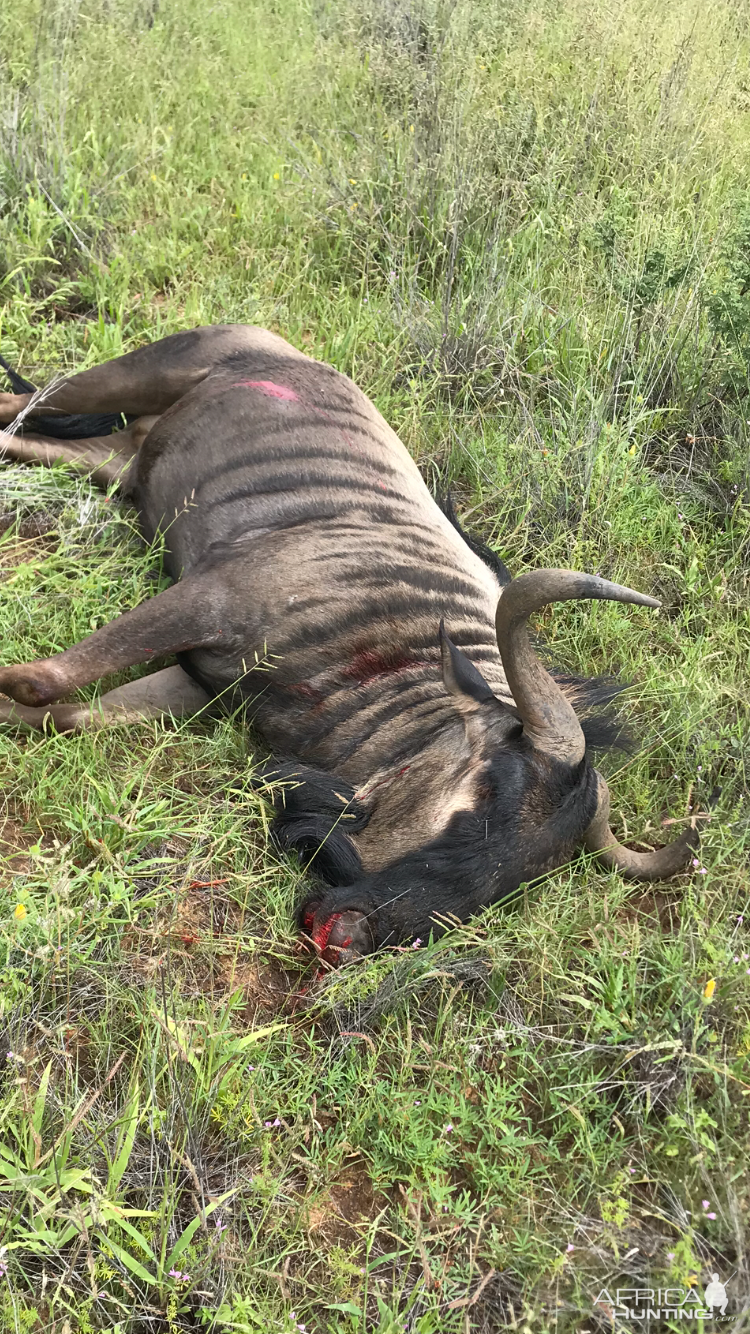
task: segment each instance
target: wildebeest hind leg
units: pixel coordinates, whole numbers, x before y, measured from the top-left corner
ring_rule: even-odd
[[[76,645],[48,659],[0,668],[0,692],[27,706],[43,706],[112,672],[165,655],[200,647],[225,646],[223,596],[215,578],[193,574],[117,618]]]
[[[257,332],[238,325],[217,325],[173,334],[107,362],[62,379],[45,390],[34,409],[45,416],[51,413],[77,414],[122,413],[135,417],[162,413],[202,380],[217,366],[228,358],[257,345]],[[0,393],[0,423],[8,423],[29,406],[32,395]]]
[[[44,707],[28,707],[21,704],[0,702],[0,723],[14,724],[36,730],[44,730],[51,725],[58,732],[97,730],[104,727],[173,717],[177,719],[194,715],[207,709],[211,702],[207,693],[178,666],[173,666],[107,692],[94,702],[57,703]]]
[[[150,416],[137,419],[122,430],[111,435],[63,441],[40,434],[13,435],[0,431],[0,457],[9,457],[20,462],[36,463],[48,466],[63,462],[80,472],[90,475],[93,482],[105,489],[114,483],[123,483],[127,491],[127,472],[130,464],[158,417]]]

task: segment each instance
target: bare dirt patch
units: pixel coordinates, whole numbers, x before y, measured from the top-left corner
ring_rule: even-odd
[[[279,965],[273,961],[253,959],[249,961],[239,952],[229,955],[222,955],[216,961],[216,983],[229,993],[241,991],[245,1002],[242,1019],[251,1026],[259,1015],[277,1014],[286,1006],[295,985],[295,980]]]
[[[23,518],[17,523],[15,514],[10,512],[0,513],[0,538],[4,534],[8,533],[7,538],[0,545],[0,571],[9,570],[23,563],[46,556],[55,543],[57,520],[55,516],[45,511],[39,511]],[[11,534],[7,532],[10,528],[15,528]]]
[[[386,1201],[374,1188],[364,1164],[355,1164],[309,1205],[307,1212],[307,1226],[309,1231],[323,1237],[331,1244],[350,1245],[360,1239],[362,1228],[371,1222],[382,1209]]]
[[[617,915],[618,919],[630,922],[646,920],[653,924],[659,923],[663,933],[671,933],[678,930],[680,922],[680,894],[670,891],[650,887],[630,897]]]
[[[9,888],[15,876],[30,873],[31,867],[28,851],[38,839],[38,835],[28,831],[14,818],[0,816],[0,885]]]
[[[256,941],[247,938],[243,910],[223,890],[224,881],[196,881],[184,888],[175,888],[171,903],[158,912],[149,928],[132,927],[123,935],[122,946],[130,957],[130,964],[136,973],[151,979],[168,955],[170,967],[178,970],[188,984],[208,995],[226,996],[240,991],[245,1007],[237,1014],[243,1024],[252,1026],[258,1017],[274,1016],[287,1007],[296,994],[298,979],[296,973],[289,973],[274,959],[258,953]]]

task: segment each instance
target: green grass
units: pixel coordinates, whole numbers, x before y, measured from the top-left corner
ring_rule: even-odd
[[[268,844],[268,811],[249,781],[262,751],[239,719],[64,737],[0,735],[5,858],[0,896],[2,1051],[0,1122],[0,1328],[10,1331],[307,1331],[313,1334],[595,1331],[613,1326],[594,1299],[601,1288],[704,1285],[717,1269],[737,1314],[750,1285],[750,959],[747,798],[750,500],[750,41],[744,9],[728,0],[666,5],[422,0],[279,0],[267,6],[188,0],[20,0],[0,12],[0,351],[32,378],[93,364],[173,330],[218,320],[256,321],[354,376],[403,436],[434,490],[451,486],[466,520],[512,568],[560,564],[596,571],[662,597],[660,614],[599,604],[548,609],[539,626],[557,665],[629,680],[621,711],[642,744],[638,754],[604,761],[620,837],[667,837],[660,821],[714,801],[697,872],[653,888],[628,885],[584,858],[426,949],[387,953],[318,983],[296,951],[293,915],[302,875]],[[142,548],[131,511],[64,472],[2,467],[0,500],[17,520],[0,538],[2,657],[8,663],[60,650],[160,587],[159,553]]]

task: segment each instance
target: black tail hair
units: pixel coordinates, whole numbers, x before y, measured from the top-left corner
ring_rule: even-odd
[[[465,531],[462,527],[457,515],[451,493],[447,491],[444,497],[438,499],[437,503],[450,522],[461,536],[467,545],[494,573],[501,587],[508,585],[512,577],[506,566],[500,557],[485,544]]]
[[[29,421],[29,428],[56,439],[81,439],[96,436],[107,436],[134,419],[121,413],[97,414],[62,414],[53,416],[31,413]],[[16,372],[1,355],[0,364],[5,371],[14,394],[36,393],[36,386]]]
[[[370,814],[357,798],[351,785],[337,776],[292,762],[270,760],[260,768],[253,782],[261,787],[270,782],[285,784],[271,794],[265,794],[272,802],[275,814],[273,829],[276,840],[285,851],[297,851],[303,862],[332,887],[350,884],[362,876],[363,870],[359,855],[348,835],[365,828]]]

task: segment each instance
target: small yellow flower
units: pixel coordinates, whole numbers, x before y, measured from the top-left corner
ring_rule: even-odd
[[[409,132],[412,133],[414,133],[414,125],[412,124],[410,124],[409,128]]]
[[[275,180],[279,180],[280,178],[280,172],[275,172],[273,178]]]
[[[151,179],[153,182],[157,182],[157,178],[156,174],[152,173],[151,173]]]
[[[244,180],[248,179],[247,178],[247,173],[242,173],[241,179]]]
[[[355,185],[357,183],[355,178],[349,178],[349,183],[353,185]]]
[[[27,907],[22,903],[18,903],[14,910],[14,918],[19,921],[23,921],[27,915]]]
[[[352,211],[356,210],[358,206],[356,202],[355,202],[351,204],[350,209]]]
[[[711,978],[707,982],[704,988],[703,996],[706,1001],[710,1001],[714,995],[716,984],[715,979]]]
[[[635,443],[628,449],[628,453],[631,457],[636,455],[637,449]]]

